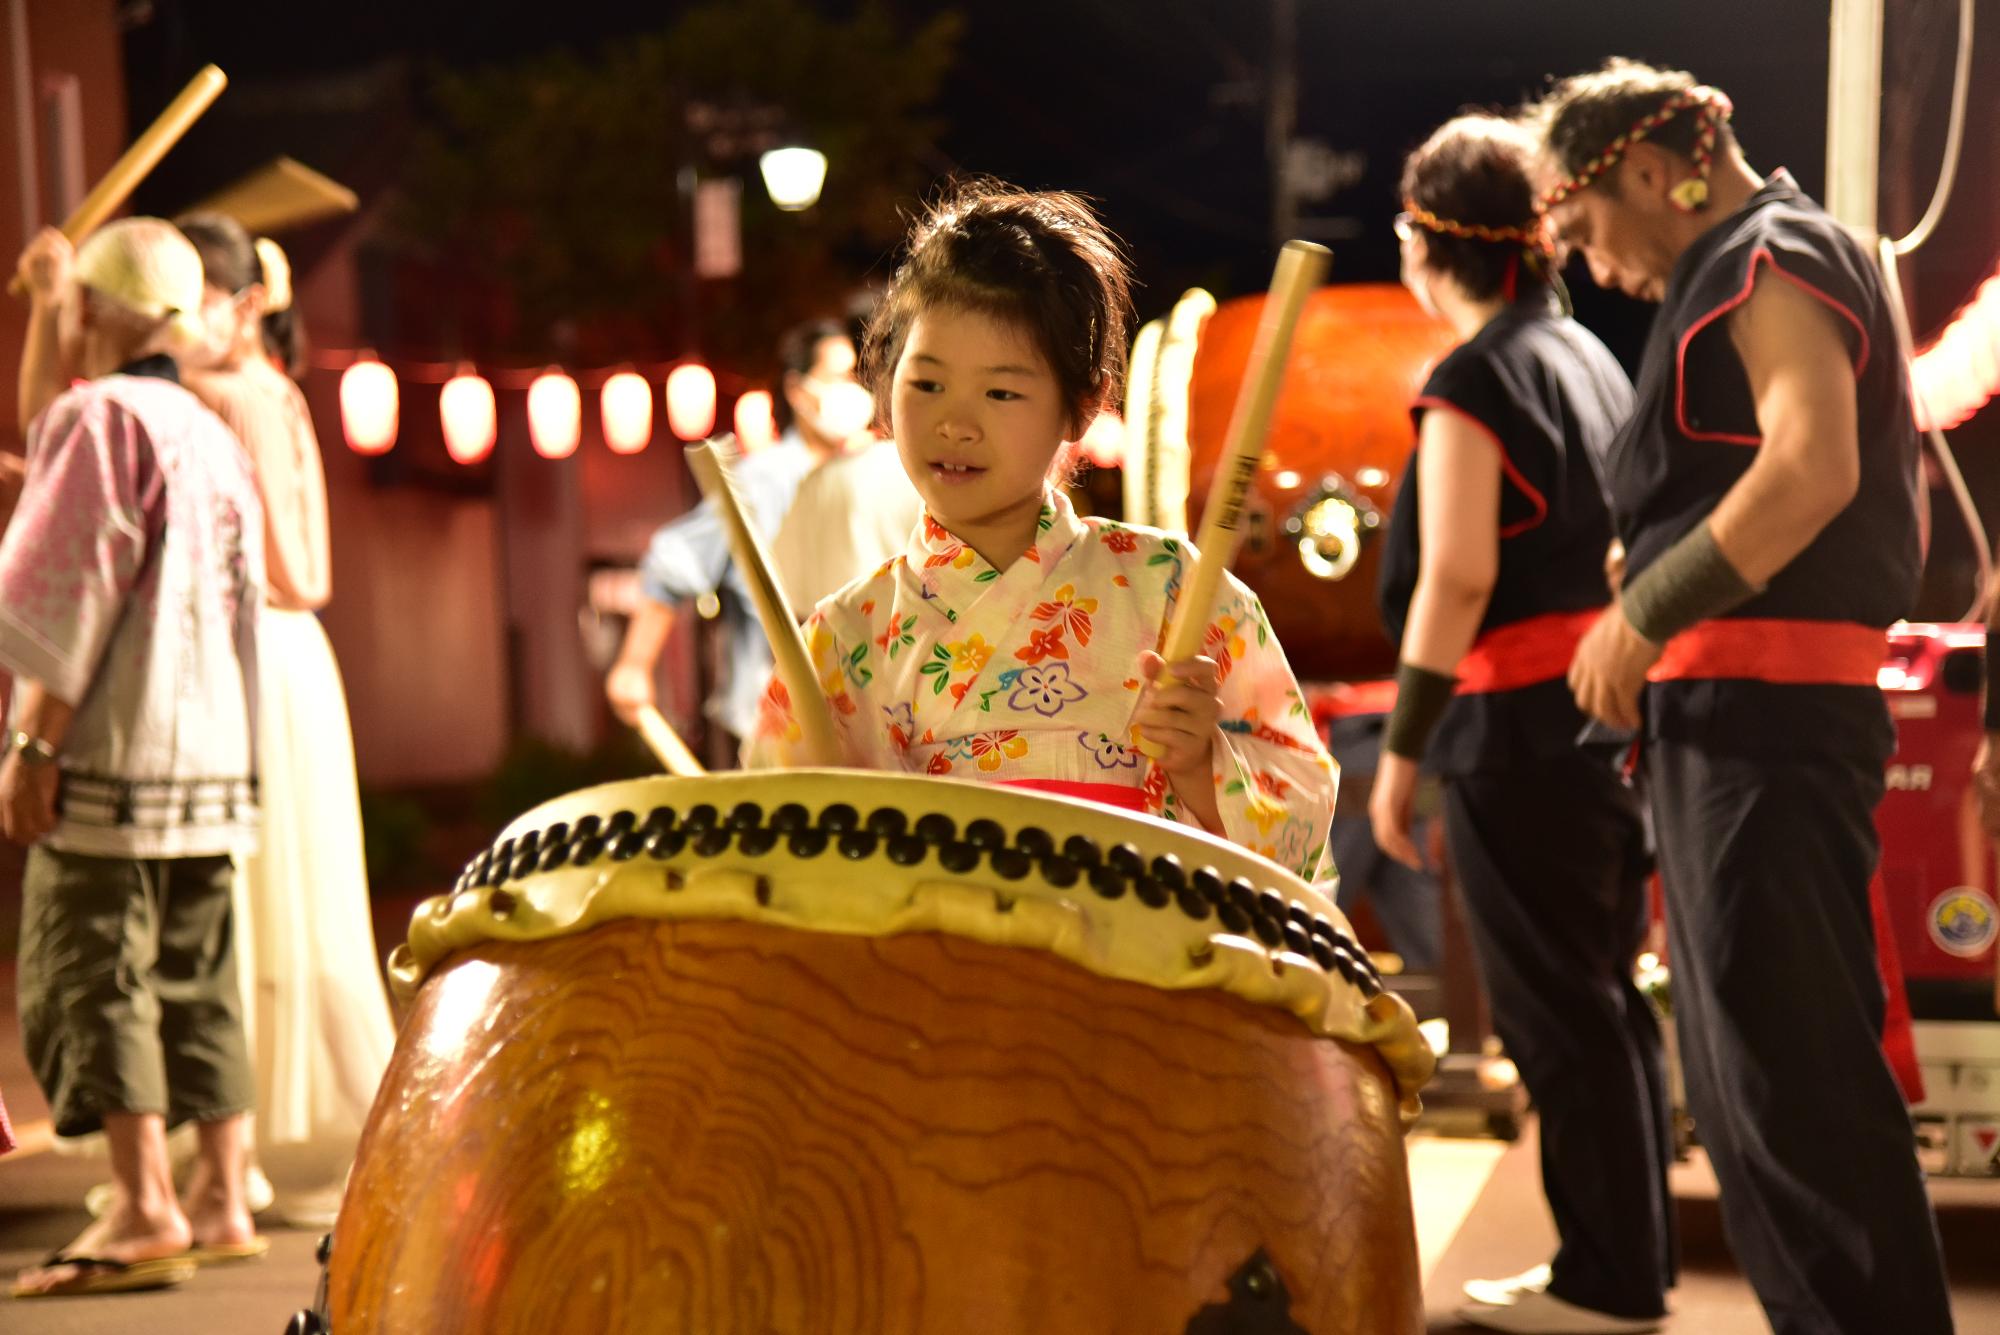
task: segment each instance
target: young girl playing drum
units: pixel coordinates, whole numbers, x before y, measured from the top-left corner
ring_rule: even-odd
[[[1193,554],[1183,538],[1076,515],[1059,486],[1072,443],[1120,392],[1127,329],[1128,267],[1115,242],[1078,197],[980,182],[960,187],[913,227],[908,254],[867,334],[863,369],[926,511],[904,554],[821,602],[805,628],[815,670],[832,706],[848,764],[996,782],[1088,799],[1209,829],[1310,878],[1321,872],[1336,777],[1258,599],[1231,577],[1210,619],[1201,656],[1167,665],[1158,653]],[[774,682],[745,759],[752,768],[798,763],[800,731],[783,685]],[[1135,744],[1142,732],[1162,754],[1151,760]]]

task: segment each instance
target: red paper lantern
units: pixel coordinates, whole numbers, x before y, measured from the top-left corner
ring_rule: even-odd
[[[489,454],[496,440],[496,408],[493,390],[489,382],[468,367],[463,369],[444,385],[440,397],[441,422],[447,450],[455,461],[469,465],[479,462]]]
[[[739,448],[747,453],[768,447],[774,442],[776,435],[772,394],[765,390],[751,390],[738,397],[734,411],[734,428]]]
[[[1101,468],[1121,468],[1125,460],[1127,441],[1124,422],[1117,413],[1108,410],[1099,413],[1077,443],[1084,457],[1094,466]]]
[[[692,363],[676,367],[666,378],[666,394],[669,425],[676,436],[683,441],[696,441],[706,439],[714,429],[716,408],[716,384],[712,372],[703,365]]]
[[[388,451],[396,441],[399,424],[399,390],[395,372],[369,353],[365,353],[342,373],[339,392],[344,435],[351,449],[364,456],[380,455]]]
[[[535,378],[526,397],[531,440],[536,452],[548,459],[563,459],[574,453],[580,440],[580,394],[576,381],[561,370],[552,368]]]
[[[1971,302],[1957,314],[1938,340],[1915,356],[1912,371],[1916,416],[1920,430],[1953,428],[1980,411],[2000,389],[2000,271],[1981,284]]]
[[[651,439],[653,424],[653,390],[650,382],[636,372],[622,371],[609,377],[602,386],[600,403],[603,432],[606,444],[614,453],[630,455],[643,451]]]

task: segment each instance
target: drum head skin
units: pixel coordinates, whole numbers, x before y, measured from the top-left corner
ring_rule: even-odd
[[[1332,898],[1264,858],[1189,827],[1075,800],[976,783],[859,771],[800,771],[639,780],[597,787],[555,800],[521,817],[464,870],[455,893],[426,902],[390,962],[392,984],[407,999],[438,960],[480,940],[545,940],[623,917],[740,920],[799,930],[880,935],[934,931],[1054,952],[1095,973],[1167,989],[1214,988],[1289,1011],[1318,1034],[1375,1045],[1395,1074],[1408,1117],[1435,1063],[1406,1003],[1388,991]]]

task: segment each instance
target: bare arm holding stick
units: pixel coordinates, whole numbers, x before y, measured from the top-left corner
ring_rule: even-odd
[[[63,389],[57,334],[57,299],[66,284],[76,244],[112,215],[227,86],[227,78],[217,66],[205,66],[90,191],[60,229],[46,229],[30,243],[7,289],[11,296],[29,295],[32,305],[18,384],[17,425],[24,435],[30,423]]]
[[[55,228],[44,228],[30,243],[19,259],[15,282],[29,295],[30,307],[22,358],[18,373],[17,426],[24,438],[32,422],[63,389],[63,378],[57,325],[59,300],[68,283],[74,260],[74,248],[69,238]]]
[[[80,241],[115,213],[164,156],[194,124],[227,86],[227,78],[219,68],[210,64],[202,69],[100,179],[59,230],[73,244]],[[9,295],[21,296],[25,286],[23,276],[17,274],[8,287]]]

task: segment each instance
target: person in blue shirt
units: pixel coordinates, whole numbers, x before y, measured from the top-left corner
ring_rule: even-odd
[[[723,635],[722,663],[703,713],[714,723],[740,739],[750,735],[773,662],[769,647],[755,616],[747,584],[731,558],[724,524],[712,504],[705,500],[655,533],[638,568],[642,597],[606,681],[606,694],[619,720],[633,725],[642,709],[655,704],[657,663],[684,603],[708,595],[720,598]],[[866,428],[873,404],[855,379],[856,351],[850,332],[839,322],[818,319],[792,328],[781,341],[782,397],[793,421],[774,446],[739,457],[732,472],[748,518],[768,543],[776,535],[805,476],[840,453],[849,438]]]

